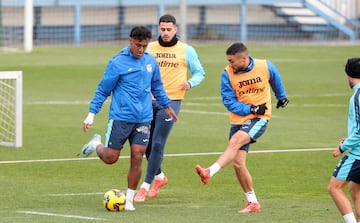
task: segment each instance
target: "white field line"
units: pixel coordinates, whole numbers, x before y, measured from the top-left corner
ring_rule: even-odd
[[[65,196],[89,196],[98,195],[102,195],[105,193],[103,192],[93,192],[91,193],[74,193],[58,194],[47,194],[43,196],[47,196],[60,197]]]
[[[89,217],[85,216],[72,215],[60,214],[44,212],[28,211],[17,211],[17,213],[25,214],[38,215],[46,216],[59,217],[67,218],[80,219],[88,220],[99,221],[106,221],[106,219],[102,218]]]
[[[105,192],[91,192],[87,193],[72,193],[56,194],[43,194],[38,196],[46,196],[57,197],[61,197],[78,196],[95,196],[101,195],[101,197],[103,196]],[[170,192],[174,190],[170,189],[161,189],[163,193],[164,192]],[[124,189],[118,188],[116,189],[120,189],[121,191],[125,191],[128,189],[126,188],[122,188]]]
[[[29,102],[24,102],[25,105],[89,105],[90,103],[90,101],[27,101]]]
[[[25,105],[89,105],[91,101],[30,101],[28,102],[24,102]],[[345,107],[349,106],[346,103],[342,104],[328,104],[330,103],[324,104],[297,104],[291,103],[287,106],[294,107]],[[220,103],[198,103],[192,102],[188,101],[190,102],[185,102],[181,103],[185,106],[194,107],[205,107],[203,106],[210,107],[222,107],[224,106]],[[214,100],[214,98],[195,98],[191,100],[197,101]],[[212,113],[208,111],[198,111],[194,110],[193,113],[201,112],[205,113],[207,112]],[[223,115],[223,113],[228,113],[226,112],[212,112],[215,114],[219,114]],[[330,95],[321,95],[318,97],[330,97]],[[305,96],[295,96],[294,94],[293,98],[298,97],[307,97]],[[108,100],[104,103],[108,103],[111,101],[109,100]]]
[[[96,157],[85,158],[79,157],[81,158],[74,158],[50,159],[28,160],[22,160],[4,161],[0,161],[0,164],[8,164],[27,163],[31,163],[50,162],[54,162],[75,161],[82,161],[97,160],[100,158]],[[276,153],[295,152],[304,152],[325,151],[329,151],[335,149],[333,148],[310,148],[308,149],[299,149],[277,150],[261,150],[249,151],[249,153]],[[166,154],[163,156],[168,157],[175,157],[196,156],[218,155],[222,154],[222,152],[206,152],[204,153],[193,153],[171,154]],[[128,156],[121,156],[118,158],[123,159],[127,159],[130,157]]]
[[[32,101],[34,102],[29,102],[25,104],[34,105],[87,105],[91,102],[87,101]],[[323,108],[342,107],[346,107],[349,105],[345,104],[295,104],[291,103],[287,106],[289,107],[293,107],[312,108]],[[181,112],[185,113],[189,113],[201,115],[227,116],[230,114],[227,111],[221,112],[206,110],[182,109]],[[218,104],[210,103],[211,104],[204,103],[200,103],[186,102],[182,104],[185,108],[187,106],[192,108],[197,107],[217,107],[224,106],[220,103]],[[272,115],[272,118],[279,118],[278,116]]]

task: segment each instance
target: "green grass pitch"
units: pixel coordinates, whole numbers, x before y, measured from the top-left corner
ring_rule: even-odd
[[[269,124],[267,131],[257,143],[251,146],[251,152],[248,157],[248,165],[253,177],[255,190],[263,208],[259,213],[244,215],[236,213],[243,206],[245,197],[230,165],[215,176],[208,185],[203,186],[194,170],[196,163],[206,166],[213,163],[218,155],[204,155],[204,153],[221,153],[226,146],[229,127],[228,115],[221,102],[219,90],[221,73],[226,64],[225,51],[228,45],[200,45],[196,47],[206,71],[206,78],[201,85],[188,92],[182,106],[182,111],[166,145],[166,156],[163,163],[164,170],[169,179],[169,184],[164,188],[156,199],[149,199],[143,204],[136,204],[136,212],[109,213],[102,207],[102,196],[105,191],[114,188],[126,190],[126,177],[129,164],[129,146],[125,147],[118,162],[110,166],[104,164],[93,156],[88,159],[77,159],[79,151],[95,132],[104,135],[106,128],[108,103],[96,117],[93,128],[86,134],[82,132],[82,123],[88,112],[88,104],[101,77],[107,62],[121,47],[48,48],[36,48],[33,53],[10,52],[0,52],[0,71],[22,70],[24,82],[24,138],[23,149],[0,147],[0,221],[6,223],[31,222],[41,223],[58,222],[158,222],[197,222],[259,222],[334,223],[343,221],[326,190],[331,173],[338,160],[333,158],[330,150],[297,152],[298,149],[323,148],[334,148],[346,133],[348,101],[353,91],[349,88],[344,71],[344,66],[348,57],[359,56],[360,46],[348,46],[264,46],[251,44],[247,46],[253,57],[270,59],[277,66],[282,75],[290,103],[286,109],[273,109],[273,117]],[[174,156],[177,154],[195,154],[186,156]],[[29,162],[6,162],[24,160]],[[145,171],[146,165],[145,159],[143,165]]]

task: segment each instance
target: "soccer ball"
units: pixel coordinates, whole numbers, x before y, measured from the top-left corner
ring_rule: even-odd
[[[125,206],[125,194],[119,190],[117,189],[111,189],[104,194],[103,200],[103,204],[105,208],[109,211],[117,211],[119,212],[124,210]]]

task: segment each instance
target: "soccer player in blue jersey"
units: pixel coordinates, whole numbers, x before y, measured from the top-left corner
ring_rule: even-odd
[[[101,136],[97,134],[83,147],[81,153],[85,158],[95,151],[101,160],[107,164],[112,164],[117,161],[124,144],[128,140],[130,144],[130,166],[127,177],[128,181],[128,188],[126,194],[126,199],[125,210],[134,211],[133,201],[139,181],[141,177],[142,165],[142,160],[149,141],[151,120],[153,119],[152,100],[152,94],[163,108],[167,117],[175,121],[177,120],[177,116],[170,106],[171,101],[166,94],[164,87],[161,80],[158,64],[154,57],[145,52],[152,35],[148,28],[141,26],[137,26],[132,29],[130,33],[129,44],[110,60],[100,81],[90,104],[89,112],[83,124],[83,131],[87,132],[92,125],[94,120],[94,116],[100,111],[106,99],[111,95],[112,98],[110,106],[108,126],[106,133],[106,139],[104,144],[101,143]]]
[[[167,94],[171,100],[171,106],[177,114],[179,114],[181,103],[185,96],[186,91],[195,87],[201,83],[204,78],[205,73],[197,54],[194,48],[180,41],[176,35],[177,31],[176,18],[171,15],[167,14],[160,17],[158,29],[160,35],[157,41],[151,42],[148,47],[148,52],[154,56],[158,62],[160,69],[161,77]],[[158,195],[160,188],[167,184],[168,180],[162,170],[161,165],[163,158],[166,141],[174,124],[174,120],[169,119],[164,112],[164,107],[160,105],[157,100],[153,100],[154,118],[151,124],[150,142],[147,149],[146,154],[148,161],[147,173],[139,191],[133,200],[136,202],[144,202],[146,197],[153,198]],[[192,76],[187,80],[187,74],[189,70]],[[150,185],[154,179],[153,185],[150,191]]]
[[[333,152],[333,157],[337,157],[346,152],[348,152],[339,162],[332,174],[328,187],[328,191],[333,200],[344,219],[345,223],[356,223],[360,222],[360,58],[349,58],[345,67],[345,69],[349,85],[353,90],[354,92],[349,102],[348,123],[348,133],[347,138],[341,139],[339,144]],[[353,212],[351,203],[344,192],[344,188],[349,184],[350,193],[355,207],[355,215]]]

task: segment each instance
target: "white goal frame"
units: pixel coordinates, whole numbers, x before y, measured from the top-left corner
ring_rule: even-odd
[[[22,147],[23,129],[23,90],[22,75],[22,71],[0,71],[0,100],[2,104],[0,107],[0,146],[18,147]],[[4,124],[2,123],[9,121],[10,119],[10,123]],[[6,108],[6,111],[3,111],[2,107]]]

